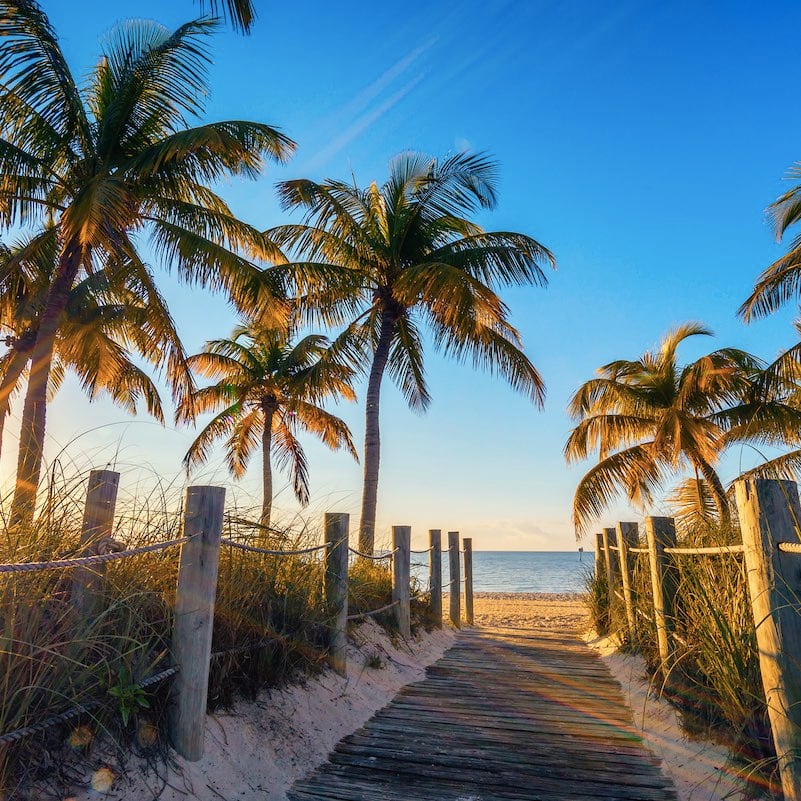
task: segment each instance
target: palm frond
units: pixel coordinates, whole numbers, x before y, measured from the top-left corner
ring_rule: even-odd
[[[273,431],[273,448],[279,468],[290,473],[294,494],[299,503],[304,506],[309,503],[309,481],[308,466],[305,454],[301,445],[290,429],[286,422],[285,417],[281,419]]]
[[[653,492],[659,488],[666,474],[653,459],[650,452],[652,443],[643,443],[610,455],[591,468],[580,481],[575,492],[573,507],[573,522],[578,537],[582,536],[587,530],[592,521],[599,517],[616,497],[625,496],[633,503],[641,506],[652,501]]]

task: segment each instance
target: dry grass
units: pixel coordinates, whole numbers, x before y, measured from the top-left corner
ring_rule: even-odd
[[[608,611],[602,607],[608,596],[605,575],[587,580],[591,616],[596,623],[617,634],[624,648],[642,653],[647,663],[656,689],[680,710],[686,730],[692,735],[707,736],[727,744],[742,775],[750,782],[756,797],[780,793],[775,772],[776,761],[771,739],[759,669],[754,627],[742,557],[738,554],[708,555],[678,555],[673,558],[668,580],[675,586],[674,613],[669,622],[675,635],[670,638],[674,651],[668,676],[662,675],[653,616],[651,581],[647,555],[633,555],[633,586],[637,624],[634,641],[629,636],[622,602],[612,593]],[[703,530],[684,531],[681,537],[681,545],[710,545],[736,542],[737,533],[708,527]]]
[[[138,683],[170,664],[170,639],[178,561],[178,547],[109,562],[97,614],[81,620],[70,601],[71,576],[68,570],[0,575],[0,733],[16,730],[81,705],[92,704],[90,712],[0,750],[0,796],[24,797],[23,788],[44,779],[57,791],[68,784],[64,750],[87,752],[97,737],[116,743],[120,751],[157,752],[164,749],[169,680],[141,691]],[[279,685],[295,675],[317,671],[324,665],[328,642],[326,611],[322,594],[323,572],[320,554],[281,557],[252,554],[223,545],[221,553],[212,650],[218,653],[250,643],[260,646],[212,658],[208,702],[210,709],[230,704],[238,695],[253,697],[263,688]],[[76,555],[85,487],[80,481],[51,492],[32,530],[25,532],[0,531],[0,563],[30,562]],[[169,497],[156,493],[118,506],[114,537],[131,547],[180,537],[180,495]],[[321,531],[301,525],[297,530],[264,532],[248,521],[248,510],[237,510],[226,518],[224,536],[258,545],[289,550],[321,542]],[[391,602],[391,578],[388,568],[357,562],[353,565],[350,602],[356,611],[367,611]],[[392,629],[394,622],[391,612],[377,617],[378,622]]]

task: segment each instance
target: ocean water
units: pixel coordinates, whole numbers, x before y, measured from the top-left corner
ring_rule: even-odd
[[[577,551],[563,552],[545,552],[473,551],[473,580],[474,592],[511,592],[576,593],[585,591],[586,574],[593,571],[594,556],[592,552],[581,554]],[[424,587],[428,586],[428,556],[412,554],[412,573]],[[449,579],[448,553],[443,553],[443,589],[447,592]]]

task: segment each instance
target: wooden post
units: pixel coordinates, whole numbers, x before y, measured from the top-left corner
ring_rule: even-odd
[[[618,522],[617,527],[618,557],[624,602],[630,641],[634,640],[636,633],[636,621],[631,576],[631,560],[628,548],[637,547],[639,540],[638,526],[636,522]]]
[[[595,576],[599,577],[604,569],[604,552],[603,535],[600,531],[595,534],[596,541],[595,552]]]
[[[429,569],[430,601],[431,613],[438,628],[442,628],[442,565],[441,542],[441,530],[432,530],[428,532],[430,545],[429,556],[430,560]]]
[[[472,551],[472,538],[463,538],[464,560],[464,581],[465,603],[465,616],[467,625],[473,626],[474,622],[473,601],[473,574]]]
[[[220,546],[225,496],[225,488],[209,486],[187,487],[183,535],[190,539],[182,545],[179,566],[172,650],[174,660],[179,669],[173,687],[176,702],[171,706],[170,731],[173,748],[188,761],[197,761],[203,757],[209,670]]]
[[[399,632],[401,636],[408,639],[411,633],[410,628],[410,548],[411,526],[392,526],[392,541],[393,553],[392,566],[393,570],[392,579],[392,601],[398,603],[395,607],[395,616]]]
[[[666,677],[670,667],[672,649],[669,638],[673,616],[673,599],[675,591],[675,581],[669,566],[668,555],[663,551],[667,547],[674,547],[676,543],[675,527],[673,518],[663,517],[646,517],[644,522],[649,555],[655,621],[659,653],[662,664],[663,677]]]
[[[450,594],[449,596],[450,618],[451,623],[458,628],[460,625],[460,565],[459,542],[459,532],[452,531],[448,532],[449,560]]]
[[[108,470],[91,470],[89,478],[80,538],[80,556],[97,555],[105,550],[103,540],[111,541],[120,473]],[[99,602],[103,589],[106,565],[102,563],[96,565],[74,568],[71,593],[72,602],[84,620],[89,620],[99,612]]]
[[[324,518],[325,540],[327,546],[326,555],[324,586],[329,628],[329,647],[327,661],[331,668],[341,676],[347,676],[346,647],[347,641],[348,589],[348,563],[349,515],[345,513],[326,513]]]
[[[604,549],[604,562],[609,590],[609,598],[610,608],[613,603],[613,597],[617,582],[617,560],[613,557],[612,548],[617,545],[616,529],[612,528],[603,528],[602,534]]]
[[[735,482],[735,492],[744,548],[744,557],[755,625],[762,679],[785,801],[801,801],[801,617],[798,612],[801,595],[801,554],[780,551],[779,542],[790,542],[798,547],[801,522],[801,509],[796,482],[761,479],[745,479]]]

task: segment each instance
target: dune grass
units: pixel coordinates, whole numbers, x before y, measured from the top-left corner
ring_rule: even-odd
[[[637,620],[635,638],[630,638],[622,602],[608,592],[605,572],[587,580],[590,614],[598,632],[615,633],[623,648],[643,655],[656,691],[678,708],[689,736],[707,736],[730,747],[735,769],[744,778],[756,797],[781,797],[760,672],[755,632],[742,554],[699,555],[675,555],[671,560],[671,578],[676,588],[673,614],[668,622],[673,632],[670,640],[673,651],[669,672],[662,674],[655,627],[650,573],[647,554],[632,555],[632,586]],[[680,532],[681,545],[692,546],[729,544],[738,539],[738,532],[710,527]]]
[[[165,748],[170,679],[139,689],[140,682],[168,667],[179,550],[175,547],[108,563],[97,614],[82,620],[70,600],[70,570],[0,574],[0,735],[83,705],[85,713],[0,749],[0,796],[15,797],[19,789],[41,779],[58,786],[60,756],[66,747],[85,752],[96,737],[112,741],[122,750],[155,751]],[[253,698],[261,690],[324,668],[328,643],[327,615],[323,595],[323,563],[319,553],[296,556],[272,556],[250,553],[224,545],[221,549],[212,651],[208,700],[209,710],[230,705],[237,697]],[[33,528],[23,532],[0,531],[0,564],[68,558],[77,554],[85,485],[77,481],[51,492]],[[147,496],[119,504],[113,537],[131,548],[181,536],[180,497]],[[251,522],[247,509],[227,514],[223,537],[274,549],[291,550],[321,542],[321,530],[300,524],[296,529],[264,531]],[[391,602],[391,575],[387,565],[356,561],[351,565],[350,602],[352,611],[369,611]],[[378,623],[394,631],[392,611],[376,616]]]

